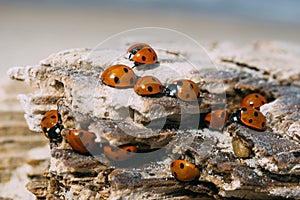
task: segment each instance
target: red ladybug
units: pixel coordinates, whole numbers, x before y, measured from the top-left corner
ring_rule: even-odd
[[[133,87],[135,84],[137,80],[137,78],[135,74],[131,68],[125,65],[117,64],[119,65],[114,65],[108,68],[102,73],[101,78],[102,82],[107,85],[112,87],[121,88]]]
[[[177,180],[186,182],[195,180],[196,178],[200,176],[200,172],[198,168],[193,164],[189,162],[182,160],[176,160],[172,162],[170,166],[172,174]]]
[[[158,94],[162,93],[163,87],[162,83],[156,77],[152,76],[145,76],[139,79],[134,87],[134,91],[139,95],[144,96],[149,96]]]
[[[129,159],[130,158],[137,152],[137,148],[135,146],[131,145],[123,145],[118,147],[114,147],[107,145],[103,147],[104,153],[109,159],[110,159],[114,161],[124,161]]]
[[[62,140],[61,132],[63,128],[62,124],[61,123],[61,119],[59,114],[57,110],[52,110],[45,113],[40,123],[40,124],[42,131],[46,137],[51,141],[49,142],[61,142]]]
[[[177,80],[175,81],[171,84],[166,87],[164,91],[165,95],[178,98],[179,99],[183,101],[190,102],[197,101],[200,95],[200,90],[197,84],[190,80],[182,79],[181,80]]]
[[[253,93],[251,94],[250,94],[243,98],[242,103],[241,101],[241,106],[244,107],[248,107],[252,108],[260,110],[258,109],[263,105],[267,103],[267,101],[265,97],[258,93]]]
[[[95,142],[96,136],[94,133],[84,130],[70,130],[67,135],[67,140],[71,147],[76,151],[84,154],[87,153],[88,153],[94,148],[96,143]]]
[[[208,127],[212,129],[219,130],[223,129],[225,124],[228,119],[228,112],[225,110],[212,110],[212,112],[206,115],[204,120]]]
[[[158,60],[157,55],[154,49],[147,44],[143,43],[139,43],[131,46],[127,51],[129,54],[129,59],[133,61],[135,61],[135,65],[144,64],[155,64],[157,61]]]
[[[262,113],[256,109],[243,107],[235,112],[231,117],[232,121],[241,123],[253,129],[263,131],[266,129],[266,119]]]

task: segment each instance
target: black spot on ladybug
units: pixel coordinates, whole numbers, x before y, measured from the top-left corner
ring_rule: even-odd
[[[247,111],[247,108],[243,107],[245,108],[240,109],[243,111]]]
[[[53,115],[49,118],[56,119],[56,117],[57,116]]]
[[[129,148],[125,150],[128,152],[131,152],[131,149]]]
[[[120,84],[120,81],[118,77],[115,77],[114,80],[115,84]]]
[[[260,103],[265,104],[265,102],[263,101]]]
[[[83,137],[84,133],[83,132],[79,132],[79,137]]]
[[[123,68],[124,72],[127,73],[128,73],[128,69],[127,68]]]
[[[257,117],[258,117],[258,112],[254,112],[254,116]]]
[[[226,117],[225,116],[225,112],[222,112],[221,115],[222,118]]]
[[[184,84],[180,81],[178,81],[177,84],[178,86],[182,86]]]
[[[248,122],[251,123],[254,121],[251,119],[249,119]]]
[[[190,84],[190,89],[192,89],[193,91],[194,88],[192,84]]]
[[[155,58],[157,57],[153,56],[153,61],[157,59]]]
[[[186,98],[189,99],[190,98],[190,94],[186,94]]]
[[[173,174],[176,179],[177,177],[177,173],[175,171]]]
[[[172,162],[171,165],[172,168],[174,166],[174,162]]]
[[[146,59],[146,57],[144,56],[142,56],[142,60],[145,61]]]
[[[183,169],[184,169],[184,164],[182,163],[180,163],[180,168]]]
[[[148,88],[147,88],[149,92],[152,92],[153,90],[152,86],[148,86]]]
[[[152,50],[150,49],[147,50],[151,53],[152,53]]]
[[[255,97],[258,98],[260,97],[256,94]]]
[[[162,90],[163,89],[161,85],[159,85],[159,89]]]
[[[265,127],[265,122],[262,122],[261,126],[264,127]]]
[[[47,117],[43,117],[41,121],[44,121],[46,118]]]

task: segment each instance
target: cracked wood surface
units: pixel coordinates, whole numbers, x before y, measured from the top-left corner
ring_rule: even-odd
[[[216,43],[206,45],[209,55],[218,68],[206,68],[204,62],[191,49],[185,48],[176,51],[176,44],[170,47],[173,51],[186,56],[201,66],[200,70],[188,70],[182,73],[185,77],[193,80],[203,89],[203,100],[199,108],[200,118],[194,118],[195,110],[193,105],[181,105],[173,98],[146,98],[131,94],[130,90],[122,91],[118,90],[118,95],[130,95],[131,99],[124,102],[113,95],[116,90],[102,85],[98,80],[99,74],[108,64],[107,60],[112,59],[112,51],[104,52],[109,58],[87,57],[91,51],[87,49],[67,50],[50,56],[38,65],[11,69],[9,74],[12,79],[23,81],[39,89],[34,93],[19,96],[25,111],[25,117],[31,130],[40,131],[38,122],[45,111],[52,109],[58,109],[62,116],[66,129],[63,134],[70,129],[83,127],[96,133],[100,147],[106,143],[119,145],[128,143],[137,145],[144,151],[155,151],[154,156],[147,159],[138,154],[126,163],[121,164],[112,162],[101,153],[94,156],[84,156],[73,151],[67,142],[57,145],[51,143],[51,163],[45,177],[33,179],[26,187],[39,198],[57,198],[61,197],[80,198],[117,199],[123,197],[138,199],[155,199],[159,198],[172,199],[191,199],[236,198],[255,199],[300,198],[299,176],[300,172],[299,160],[300,148],[299,144],[300,132],[300,67],[300,49],[289,44],[274,42],[257,42],[244,46],[228,43]],[[238,124],[228,122],[222,132],[209,130],[203,126],[186,130],[173,126],[173,131],[156,129],[162,125],[158,122],[162,119],[169,125],[186,122],[186,127],[190,127],[194,120],[204,120],[200,117],[209,112],[212,107],[223,107],[225,103],[230,114],[240,106],[241,98],[252,92],[260,92],[270,101],[260,108],[267,119],[267,129],[264,133],[255,131]],[[172,176],[169,169],[170,162],[179,156],[193,162],[200,168],[200,178],[194,182],[184,183],[176,181]],[[251,152],[248,158],[237,158],[232,147],[232,139],[244,142]],[[184,65],[183,61],[174,54],[159,52],[164,65]],[[163,70],[159,72],[158,68],[146,72],[159,76],[163,83],[170,81],[170,77],[177,78],[179,74],[168,74]],[[184,109],[186,116],[180,117],[180,109]],[[159,105],[154,110],[152,105]],[[150,121],[153,126],[146,126]],[[226,102],[222,97],[226,94]],[[140,137],[141,133],[148,137]],[[129,116],[128,109],[132,112]]]

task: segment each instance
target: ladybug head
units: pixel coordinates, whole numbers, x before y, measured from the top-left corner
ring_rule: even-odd
[[[49,130],[47,133],[48,133],[48,136],[50,140],[50,142],[55,142],[56,144],[56,142],[60,143],[62,140],[61,131],[63,128],[63,126],[59,124],[57,124],[57,125],[53,127],[50,129]]]
[[[163,91],[163,94],[167,95],[165,96],[176,97],[177,95],[177,85],[175,84],[170,84],[166,86]]]
[[[241,110],[237,110],[237,111],[233,113],[230,117],[230,121],[233,122],[239,122],[241,117]]]
[[[128,52],[128,56],[129,60],[131,60],[132,61],[134,56],[137,52],[143,48],[143,46],[138,46],[134,48],[129,51]]]

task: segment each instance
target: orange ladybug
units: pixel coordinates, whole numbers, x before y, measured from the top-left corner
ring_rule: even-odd
[[[57,110],[52,110],[47,112],[46,112],[41,120],[40,124],[42,131],[47,138],[49,138],[50,142],[61,142],[62,140],[61,132],[63,128],[62,124],[61,123],[61,119],[59,114]]]
[[[244,107],[248,107],[252,108],[260,110],[258,109],[263,105],[267,103],[267,101],[265,97],[258,93],[253,93],[251,94],[250,94],[243,98],[242,103],[241,101],[241,106]]]
[[[101,78],[102,82],[107,85],[112,87],[121,88],[133,87],[135,84],[137,80],[137,78],[135,74],[131,68],[125,65],[119,64],[118,65],[114,65],[108,68],[102,73]]]
[[[206,115],[204,120],[208,127],[215,130],[219,130],[223,129],[225,124],[228,119],[228,112],[225,110],[212,110],[211,113],[209,113]]]
[[[156,77],[152,76],[144,76],[139,79],[134,87],[134,91],[139,95],[144,96],[149,96],[158,94],[162,92],[163,88],[163,86],[161,82]]]
[[[96,136],[94,133],[84,130],[70,130],[67,135],[67,140],[71,147],[76,151],[84,154],[87,153],[88,153],[94,148],[96,143],[95,142]]]
[[[266,119],[262,113],[256,109],[243,107],[243,108],[240,109],[233,113],[231,117],[232,121],[241,123],[253,129],[263,131],[266,129]]]
[[[145,43],[135,43],[137,44],[133,44],[133,45],[129,47],[126,53],[130,53],[134,54],[141,49],[145,47],[149,47],[151,46]]]
[[[166,87],[164,93],[168,96],[175,97],[182,100],[183,101],[190,102],[197,101],[200,95],[200,90],[197,84],[190,80],[182,79],[181,80],[177,80],[175,81],[171,84]]]
[[[139,43],[131,46],[127,51],[129,54],[129,58],[130,60],[135,61],[135,65],[144,64],[155,64],[157,61],[158,60],[157,55],[154,49],[148,45],[144,43]]]
[[[129,159],[130,158],[137,152],[137,148],[135,146],[131,145],[123,145],[118,147],[114,147],[107,145],[103,147],[104,153],[109,159],[110,159],[114,161],[124,161]]]
[[[187,181],[192,181],[196,179],[196,178],[200,176],[200,172],[198,168],[193,164],[184,160],[176,160],[172,162],[170,166],[172,174],[177,180],[186,182]]]

